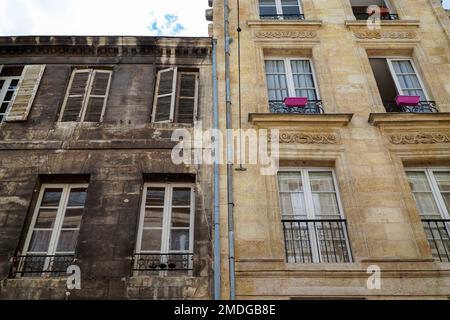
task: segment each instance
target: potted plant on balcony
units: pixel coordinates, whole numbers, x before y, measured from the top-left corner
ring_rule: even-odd
[[[420,96],[414,96],[398,95],[396,98],[396,102],[397,106],[416,106],[419,104],[420,100]]]
[[[286,98],[285,98],[283,102],[284,102],[285,106],[290,107],[304,107],[306,106],[308,102],[308,98],[306,97],[288,97]]]

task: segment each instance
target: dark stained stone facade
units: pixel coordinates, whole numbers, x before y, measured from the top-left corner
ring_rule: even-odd
[[[193,127],[180,124],[151,124],[151,117],[157,69],[174,66],[197,69],[199,73],[199,88],[198,119],[207,128],[212,125],[211,40],[207,38],[102,37],[101,37],[0,37],[0,65],[46,64],[46,68],[27,120],[22,122],[5,122],[0,125],[0,299],[66,299],[66,283],[64,279],[28,278],[11,278],[11,259],[21,250],[42,183],[57,181],[62,183],[83,179],[88,180],[89,184],[76,253],[76,261],[82,272],[82,290],[72,290],[69,299],[209,299],[211,294],[211,250],[210,235],[212,175],[210,166],[174,165],[171,160],[172,149],[175,144],[171,139],[173,129]],[[194,270],[191,275],[131,276],[132,257],[135,249],[143,186],[148,176],[155,175],[195,180]],[[73,67],[106,66],[114,71],[103,123],[57,122]]]

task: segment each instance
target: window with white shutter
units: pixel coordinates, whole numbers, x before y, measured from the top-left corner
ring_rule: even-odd
[[[82,122],[102,122],[111,82],[112,70],[82,69],[78,69],[73,71],[69,84],[65,99],[60,116],[60,121],[65,122],[73,122],[77,121]]]
[[[0,69],[0,123],[5,120],[8,121],[25,121],[27,119],[45,69],[45,65],[27,65],[23,67],[11,66],[5,66]]]
[[[177,67],[160,70],[157,75],[155,95],[152,116],[152,122],[159,123],[163,123],[167,122],[192,124],[197,113],[198,97],[198,73],[181,71]]]

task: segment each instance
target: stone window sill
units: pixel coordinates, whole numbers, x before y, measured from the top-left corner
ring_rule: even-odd
[[[249,116],[248,121],[253,124],[262,127],[297,126],[308,125],[334,127],[345,127],[350,123],[353,117],[353,114],[344,113],[328,114],[285,114],[263,113],[250,113]]]
[[[396,125],[403,124],[407,125],[422,124],[450,124],[450,113],[371,113],[368,120],[370,124],[375,126],[384,125]]]

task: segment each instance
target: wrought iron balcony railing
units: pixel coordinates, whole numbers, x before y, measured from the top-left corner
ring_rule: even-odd
[[[62,277],[67,276],[67,268],[75,263],[75,255],[29,255],[19,255],[13,258],[11,273],[11,277]]]
[[[441,220],[423,219],[422,221],[429,244],[432,250],[433,256],[437,261],[444,262],[450,262],[450,220]]]
[[[305,18],[304,14],[276,14],[274,15],[260,15],[260,19],[263,20],[305,20]]]
[[[404,106],[398,106],[396,102],[394,101],[384,101],[383,103],[385,107],[387,112],[394,112],[415,113],[435,113],[439,112],[436,106],[436,105],[435,101],[420,101],[418,105]]]
[[[351,251],[348,236],[346,220],[282,220],[285,243],[286,261],[289,263],[346,263],[351,262]]]
[[[168,254],[152,253],[140,253],[138,254],[134,254],[132,268],[132,273],[143,274],[150,274],[155,272],[166,271],[189,271],[193,270],[193,254],[189,253],[172,253]]]
[[[286,106],[283,101],[271,100],[269,103],[270,113],[285,113],[290,114],[288,113],[297,114],[320,114],[324,113],[321,100],[309,100],[306,106]]]
[[[398,14],[390,13],[383,13],[379,15],[381,21],[382,20],[399,20],[399,18]],[[355,18],[358,20],[367,20],[371,18],[372,18],[373,14],[372,15],[365,13],[354,13]]]

